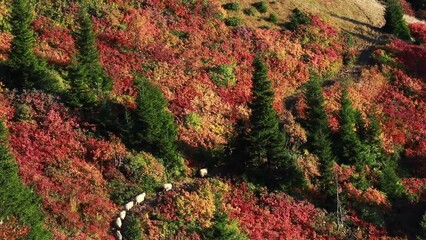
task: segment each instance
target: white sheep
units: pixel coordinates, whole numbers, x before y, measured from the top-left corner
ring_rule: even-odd
[[[138,195],[137,195],[135,199],[136,199],[136,203],[138,204],[144,201],[146,194],[147,193],[143,193]]]
[[[204,169],[200,169],[199,172],[200,176],[203,177],[207,176],[208,172],[207,168],[202,168]]]
[[[125,207],[126,211],[128,211],[132,209],[134,205],[133,201],[128,202],[126,205],[125,203]]]
[[[163,186],[165,191],[168,191],[172,189],[172,184],[170,183],[165,183],[167,184],[163,184],[165,185]]]
[[[119,216],[123,221],[126,216],[126,211],[124,210],[119,213]]]
[[[116,235],[118,240],[122,240],[123,238],[123,237],[120,231],[116,231]]]
[[[122,224],[121,218],[117,218],[115,222],[117,227],[120,228],[121,228]]]

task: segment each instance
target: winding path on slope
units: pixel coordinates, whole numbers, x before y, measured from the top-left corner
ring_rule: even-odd
[[[176,191],[182,188],[183,189],[187,188],[194,184],[194,180],[192,179],[188,182],[180,182],[172,184],[170,183],[165,183],[163,186],[163,190],[157,192],[155,198],[147,199],[147,194],[144,192],[138,195],[133,198],[123,206],[119,213],[117,214],[113,220],[111,229],[114,236],[117,240],[121,240],[125,239],[122,232],[123,222],[130,211],[141,211],[145,208],[152,206],[156,203],[156,199],[166,192],[172,190]],[[207,169],[204,175],[201,171],[199,177],[203,178],[207,176]]]

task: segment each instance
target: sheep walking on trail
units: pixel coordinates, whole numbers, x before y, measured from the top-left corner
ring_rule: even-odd
[[[126,216],[126,210],[125,212],[124,210],[120,212],[119,216],[123,221]]]
[[[141,193],[143,194],[138,194],[140,195],[136,196],[135,200],[136,198],[136,203],[138,204],[144,201],[146,194],[147,193]]]
[[[123,238],[123,237],[120,231],[117,231],[116,234],[118,240],[122,240]]]
[[[201,178],[202,176],[202,178],[207,176],[208,172],[207,168],[203,168],[202,170],[201,168],[199,172],[200,176]]]
[[[170,183],[165,183],[167,184],[163,184],[165,185],[163,186],[165,191],[168,191],[172,189],[172,184]]]
[[[121,218],[117,218],[115,224],[116,222],[116,226],[119,228],[121,228],[122,224]]]
[[[133,201],[129,201],[131,202],[128,202],[125,206],[126,211],[128,211],[132,209],[134,205]]]

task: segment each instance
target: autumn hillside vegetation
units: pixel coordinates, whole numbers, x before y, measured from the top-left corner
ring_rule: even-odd
[[[0,2],[0,186],[0,239],[221,239],[225,240],[266,239],[424,239],[426,232],[426,108],[425,95],[426,73],[426,25],[420,21],[407,25],[405,13],[421,17],[425,7],[424,1],[405,0],[371,1],[371,7],[383,9],[383,26],[375,26],[377,17],[364,12],[369,24],[328,11],[343,6],[355,17],[364,7],[354,8],[361,1],[297,1],[147,0],[143,1],[97,0],[74,1],[58,0],[7,0]],[[142,193],[144,201],[133,206],[133,200]],[[162,190],[163,183],[173,183],[171,191]],[[132,205],[123,218],[123,210],[130,201]],[[349,31],[342,22],[356,27]]]

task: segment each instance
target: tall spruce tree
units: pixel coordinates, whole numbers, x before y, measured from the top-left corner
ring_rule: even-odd
[[[34,43],[35,39],[33,30],[31,28],[31,23],[33,20],[33,9],[29,0],[13,0],[11,6],[11,16],[10,20],[11,26],[11,32],[14,37],[11,44],[11,50],[7,65],[9,68],[13,77],[13,82],[10,83],[11,87],[23,88],[24,87],[34,87],[40,84],[36,83],[43,77],[42,73],[46,70],[44,64],[37,59],[33,50],[34,48]]]
[[[250,119],[251,129],[247,136],[247,151],[248,157],[247,168],[249,172],[255,174],[255,176],[263,178],[268,184],[281,185],[288,188],[298,186],[303,186],[305,182],[303,175],[289,151],[285,146],[286,140],[283,129],[280,126],[278,115],[273,108],[273,101],[274,95],[271,83],[267,76],[268,72],[267,64],[259,57],[256,57],[253,64],[254,68],[253,77],[252,100],[249,106],[251,110],[251,114]]]
[[[69,104],[75,107],[81,107],[83,106],[90,107],[96,104],[100,97],[110,91],[112,87],[112,79],[106,75],[99,61],[99,55],[96,43],[96,36],[93,28],[93,24],[87,9],[86,5],[82,4],[79,19],[80,27],[75,33],[78,52],[70,73],[70,84],[71,88],[69,92],[68,99]]]
[[[179,154],[177,146],[177,137],[178,139],[177,127],[174,122],[174,118],[169,112],[167,108],[167,103],[162,94],[161,90],[152,84],[145,78],[140,78],[136,80],[136,85],[138,90],[137,107],[135,112],[133,130],[133,135],[131,138],[131,145],[138,149],[143,149],[152,153],[163,160],[165,166],[168,172],[172,176],[178,176],[182,174],[184,170],[184,164]]]
[[[394,199],[399,199],[406,196],[406,191],[399,176],[397,172],[398,168],[398,164],[399,154],[386,155],[383,149],[382,142],[380,136],[382,132],[381,131],[379,122],[378,118],[374,115],[369,115],[369,125],[365,131],[365,138],[361,140],[363,140],[364,145],[370,149],[368,156],[373,160],[369,162],[372,163],[380,168],[379,179],[379,184],[380,190],[384,192],[389,198]]]
[[[387,0],[386,3],[385,20],[386,22],[383,28],[386,32],[393,34],[399,38],[403,39],[404,40],[410,40],[411,38],[410,31],[406,22],[404,19],[404,14],[401,6],[398,0]]]
[[[16,217],[19,223],[29,226],[31,230],[29,234],[25,239],[38,240],[51,239],[51,235],[45,228],[38,198],[32,191],[22,184],[19,178],[18,171],[18,167],[10,152],[8,145],[8,141],[7,130],[2,120],[0,122],[0,200],[0,218],[4,221],[6,217]]]
[[[340,157],[343,162],[355,165],[356,169],[359,172],[358,177],[354,181],[356,186],[361,189],[366,189],[369,185],[369,184],[366,178],[365,170],[365,166],[368,165],[370,166],[374,164],[375,160],[373,156],[371,156],[368,147],[362,143],[357,133],[356,124],[356,112],[348,95],[348,90],[345,88],[342,93],[341,100],[341,107],[339,112],[340,122],[339,135]]]
[[[340,122],[339,136],[340,138],[341,156],[343,161],[347,163],[354,164],[359,160],[359,153],[361,150],[361,142],[357,134],[356,129],[356,113],[349,98],[347,89],[344,89],[341,96],[341,107],[339,112]]]
[[[311,78],[306,87],[306,99],[308,107],[307,113],[308,117],[306,124],[306,128],[308,132],[308,149],[319,158],[320,162],[319,168],[321,174],[319,181],[321,190],[326,192],[330,196],[335,194],[336,188],[335,190],[333,167],[336,160],[333,151],[331,138],[331,131],[329,127],[327,116],[324,106],[324,100],[321,82],[317,75],[313,74],[312,73]]]

